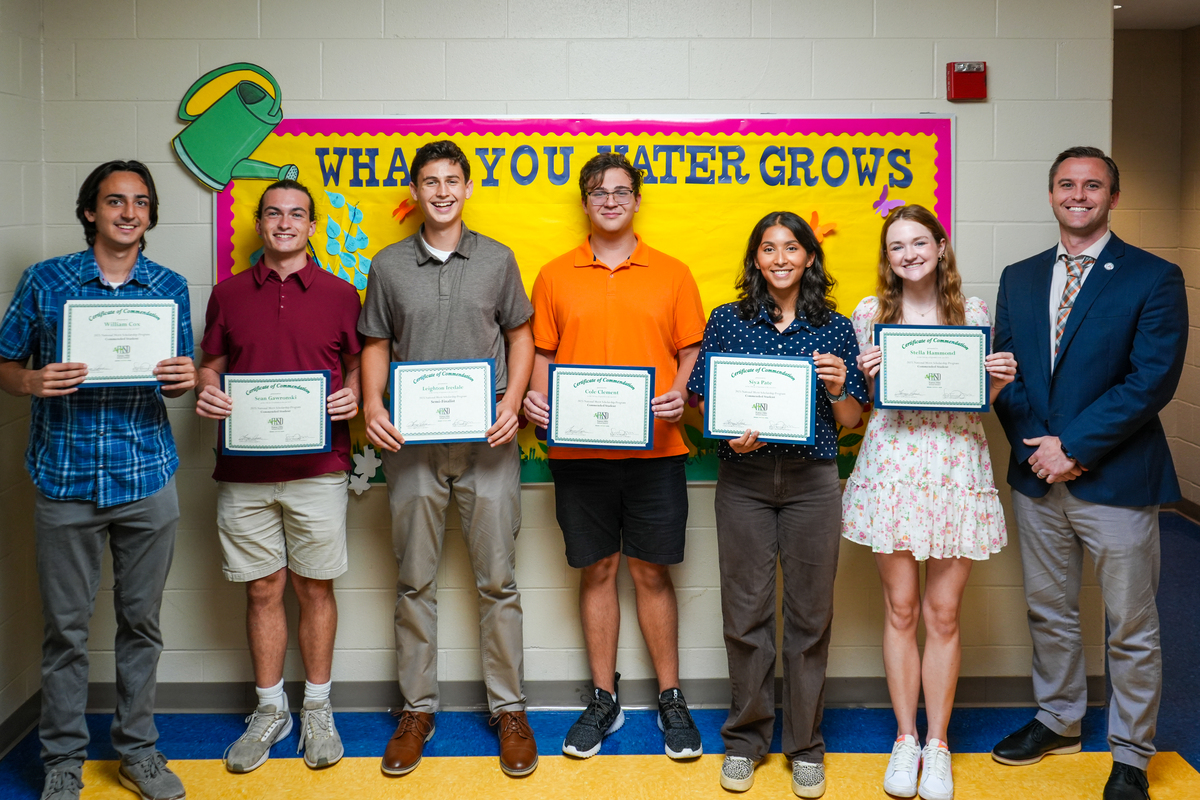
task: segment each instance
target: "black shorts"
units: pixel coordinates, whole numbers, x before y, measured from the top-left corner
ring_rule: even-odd
[[[683,560],[688,509],[684,454],[671,457],[615,459],[549,459],[549,466],[554,478],[556,499],[556,517],[564,535],[568,564],[576,569],[589,566],[617,552],[654,564],[677,564]]]

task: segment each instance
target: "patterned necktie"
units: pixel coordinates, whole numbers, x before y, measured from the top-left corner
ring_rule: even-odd
[[[1061,340],[1069,315],[1082,284],[1085,269],[1095,263],[1095,258],[1088,256],[1072,257],[1065,254],[1060,257],[1066,261],[1067,281],[1057,312],[1055,327],[1055,356],[1057,357]]]

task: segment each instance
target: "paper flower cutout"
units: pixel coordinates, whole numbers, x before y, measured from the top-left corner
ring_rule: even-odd
[[[361,475],[356,473],[350,477],[349,484],[349,489],[353,491],[360,496],[366,491],[370,489],[369,479],[365,475]]]
[[[810,226],[816,236],[818,243],[823,243],[826,236],[836,231],[836,223],[829,223],[825,225],[820,225],[818,212],[813,211],[811,217]]]
[[[364,446],[363,452],[351,454],[355,465],[354,473],[363,475],[368,479],[372,478],[376,475],[378,468],[383,464],[373,447],[368,446]]]

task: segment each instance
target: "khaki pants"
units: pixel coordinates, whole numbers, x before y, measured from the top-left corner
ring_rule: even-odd
[[[399,452],[382,454],[392,516],[393,543],[399,569],[395,615],[395,628],[399,683],[406,709],[430,713],[438,711],[436,577],[445,531],[445,520],[452,490],[462,519],[462,527],[478,591],[482,663],[490,712],[524,710],[522,612],[515,576],[515,539],[520,526],[519,452],[515,441],[493,449],[486,443],[404,445]]]
[[[1145,770],[1156,750],[1153,743],[1162,687],[1162,659],[1156,599],[1160,568],[1158,506],[1120,507],[1089,503],[1074,497],[1065,484],[1058,483],[1043,498],[1030,498],[1014,490],[1012,500],[1019,532],[1030,633],[1033,641],[1033,689],[1039,708],[1037,719],[1061,736],[1079,736],[1086,705],[1086,680],[1079,604],[1084,550],[1091,554],[1104,602],[1108,626],[1107,656],[1112,693],[1108,714],[1108,740],[1114,760]]]

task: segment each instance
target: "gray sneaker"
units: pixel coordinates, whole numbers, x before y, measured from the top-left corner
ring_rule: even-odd
[[[794,794],[803,798],[819,798],[824,794],[826,785],[824,763],[811,763],[797,760],[792,763],[793,768],[792,789]]]
[[[287,710],[279,711],[275,705],[261,705],[245,720],[248,724],[246,732],[228,747],[224,755],[225,765],[228,771],[236,773],[247,773],[259,767],[269,758],[271,746],[289,735],[293,726],[291,714]]]
[[[79,800],[82,787],[81,772],[80,768],[54,769],[46,775],[44,787],[39,800]]]
[[[304,760],[308,767],[315,769],[333,766],[343,757],[344,749],[334,723],[331,702],[304,701],[301,717],[302,734],[296,753],[304,751]]]
[[[136,793],[144,800],[182,800],[186,795],[182,782],[166,765],[168,760],[159,752],[155,751],[151,756],[133,763],[121,763],[118,775],[120,783],[126,788]]]

